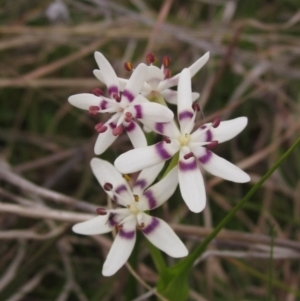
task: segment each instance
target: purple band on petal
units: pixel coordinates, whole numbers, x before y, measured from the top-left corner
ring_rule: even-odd
[[[128,125],[128,126],[125,127],[125,129],[128,133],[129,132],[133,131],[136,127],[135,123],[134,122],[130,122]]]
[[[116,218],[116,214],[114,213],[109,213],[109,214],[108,220],[109,226],[113,227],[117,225],[118,223],[117,219]]]
[[[126,239],[130,239],[134,238],[135,234],[135,231],[126,231],[122,229],[121,228],[118,234],[119,236]]]
[[[130,103],[131,102],[133,101],[135,97],[130,91],[126,90],[124,90],[122,94],[122,96],[126,97]]]
[[[115,193],[119,194],[124,191],[127,191],[127,188],[124,184],[119,186],[115,189]]]
[[[100,102],[100,109],[102,109],[103,110],[107,108],[107,103],[108,105],[107,101],[103,100]]]
[[[162,159],[166,160],[172,157],[172,155],[170,155],[164,147],[165,142],[160,142],[155,145],[155,148],[158,154]]]
[[[149,209],[152,209],[156,207],[157,203],[157,202],[154,196],[152,191],[150,190],[146,190],[148,191],[144,192],[144,196],[147,198],[148,202]]]
[[[142,232],[147,235],[154,231],[157,227],[159,224],[159,220],[155,218],[152,218],[152,219],[151,223],[147,225],[143,230],[142,228]]]
[[[147,185],[147,184],[146,180],[142,179],[138,180],[137,180],[134,185],[134,187],[138,187],[137,186],[141,187],[141,189],[144,189]]]
[[[192,170],[197,169],[197,164],[195,160],[191,161],[193,162],[188,163],[181,161],[178,162],[179,166],[179,169],[182,171],[188,171]]]
[[[206,133],[206,141],[212,141],[212,133],[209,129]]]
[[[164,125],[166,124],[162,123],[156,123],[155,126],[155,130],[158,132],[163,134],[164,130]]]
[[[184,111],[180,113],[178,117],[179,121],[180,121],[187,118],[190,119],[193,117],[193,113],[190,111]]]
[[[212,156],[212,152],[207,149],[206,148],[206,152],[203,156],[199,157],[199,161],[203,164],[207,163],[210,159]]]
[[[110,86],[112,87],[108,87],[108,94],[110,95],[114,94],[118,94],[119,92],[119,91],[117,86]]]
[[[139,105],[135,105],[134,107],[136,111],[136,116],[135,117],[139,119],[141,119],[143,116],[142,111],[142,107]]]

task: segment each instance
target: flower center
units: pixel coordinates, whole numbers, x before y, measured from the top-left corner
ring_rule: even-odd
[[[190,141],[190,134],[182,134],[178,139],[181,145],[182,146],[186,146]]]
[[[129,205],[127,207],[131,214],[133,214],[137,215],[140,211],[140,210],[137,205],[137,202],[135,201],[133,202]]]

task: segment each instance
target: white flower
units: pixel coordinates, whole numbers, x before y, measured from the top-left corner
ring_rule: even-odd
[[[240,117],[232,120],[221,122],[215,122],[203,125],[192,133],[194,127],[196,112],[192,108],[191,85],[191,78],[188,69],[184,69],[180,76],[178,87],[178,119],[180,126],[180,131],[174,122],[164,123],[157,123],[154,130],[159,133],[165,136],[164,141],[158,143],[154,145],[129,151],[119,156],[115,161],[115,165],[118,170],[123,173],[131,173],[162,162],[168,160],[179,151],[178,171],[178,175],[180,190],[183,198],[190,210],[194,212],[201,212],[205,206],[206,200],[205,188],[203,178],[200,170],[200,166],[212,174],[234,182],[242,183],[250,181],[250,177],[246,173],[236,166],[213,153],[210,149],[217,144],[231,139],[243,130],[247,124],[247,117]]]
[[[141,94],[147,98],[155,95],[156,93],[161,95],[166,101],[172,104],[177,104],[177,91],[168,89],[177,85],[178,85],[179,76],[180,74],[170,77],[168,75],[169,68],[168,70],[169,59],[167,58],[163,60],[162,68],[152,65],[148,66],[147,76],[141,90]],[[208,61],[209,57],[209,52],[207,52],[188,68],[190,72],[190,76],[193,77],[204,65]],[[100,81],[104,82],[104,73],[105,71],[100,68],[100,70],[94,70],[94,74]],[[127,79],[118,78],[121,89],[122,90],[127,82]],[[192,101],[196,100],[199,96],[199,93],[192,92]]]
[[[102,113],[114,113],[107,122],[97,124],[95,128],[100,133],[95,145],[94,150],[97,155],[102,154],[115,140],[125,129],[134,147],[142,147],[147,145],[146,139],[143,132],[138,124],[134,119],[137,119],[142,122],[158,122],[171,121],[173,118],[173,112],[164,106],[159,104],[150,102],[139,93],[145,81],[147,74],[147,66],[141,63],[134,71],[125,86],[123,92],[121,92],[118,79],[115,72],[110,64],[100,52],[95,52],[95,58],[102,71],[103,78],[108,90],[109,97],[85,93],[70,96],[68,100],[71,104],[81,109],[88,110],[93,114]]]
[[[164,203],[174,192],[178,184],[177,173],[177,166],[172,170],[160,181],[154,185],[148,188],[153,182],[162,168],[163,164],[144,170],[140,174],[131,190],[127,182],[112,164],[100,159],[94,158],[91,162],[92,170],[101,185],[114,202],[118,205],[124,206],[125,208],[107,210],[102,208],[98,209],[99,216],[85,222],[79,223],[73,226],[73,231],[80,234],[91,235],[103,234],[111,231],[115,228],[118,232],[103,267],[102,273],[105,277],[112,275],[120,269],[130,256],[136,240],[136,229],[139,229],[151,243],[169,255],[176,258],[186,256],[188,252],[185,246],[167,223],[160,219],[149,215],[144,212],[156,208]]]

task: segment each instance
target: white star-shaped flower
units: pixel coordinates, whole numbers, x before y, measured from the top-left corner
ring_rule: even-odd
[[[170,256],[177,258],[186,256],[188,253],[187,249],[169,225],[161,219],[148,215],[145,211],[155,209],[169,199],[174,192],[178,184],[177,173],[177,167],[175,167],[160,181],[154,185],[148,188],[153,182],[164,165],[160,164],[142,171],[131,190],[127,182],[117,170],[109,162],[95,158],[91,160],[91,166],[94,174],[103,188],[115,203],[126,208],[110,209],[99,208],[98,211],[99,216],[85,222],[79,223],[73,226],[73,231],[78,234],[91,235],[103,234],[111,231],[115,228],[118,232],[104,264],[102,272],[103,276],[110,276],[117,272],[128,259],[133,249],[136,238],[136,229],[140,230],[152,244],[166,253]]]
[[[206,200],[205,188],[203,178],[200,170],[200,166],[212,174],[231,181],[239,183],[249,182],[250,176],[233,164],[213,153],[210,149],[217,144],[231,139],[243,130],[247,124],[247,117],[240,117],[232,120],[221,122],[213,122],[202,126],[193,132],[196,114],[192,107],[191,79],[189,69],[184,69],[180,76],[178,87],[178,118],[180,130],[174,122],[162,123],[156,123],[153,130],[165,136],[164,141],[158,143],[154,145],[129,151],[119,156],[115,161],[115,165],[118,170],[123,173],[131,173],[160,163],[169,159],[179,152],[178,171],[178,175],[180,190],[183,198],[190,210],[194,212],[199,212],[203,210],[205,206]]]
[[[144,83],[141,90],[141,94],[146,97],[149,98],[155,97],[156,94],[160,95],[169,103],[177,105],[177,91],[169,89],[179,84],[178,83],[180,73],[172,77],[168,77],[168,72],[169,59],[167,58],[163,60],[161,68],[158,67],[151,64],[147,67],[147,75]],[[209,52],[207,52],[188,68],[190,72],[190,76],[193,77],[205,64],[209,58]],[[94,70],[94,74],[99,80],[103,82],[105,81],[104,74],[105,71],[100,68],[100,70]],[[122,78],[118,78],[121,89],[124,89],[126,84],[127,84],[128,80]],[[192,100],[194,101],[200,96],[199,93],[193,92],[192,95]]]
[[[144,122],[158,122],[171,121],[174,117],[172,111],[163,105],[149,102],[146,98],[139,94],[147,76],[147,66],[141,63],[134,71],[125,86],[123,92],[121,92],[119,82],[115,72],[110,64],[101,53],[97,52],[95,54],[96,60],[102,72],[103,78],[108,90],[109,97],[85,93],[70,96],[68,100],[72,105],[81,109],[88,110],[93,114],[102,113],[109,113],[113,114],[107,122],[97,124],[95,128],[99,133],[99,135],[94,148],[95,154],[100,155],[107,149],[125,129],[134,147],[142,147],[147,145],[146,139],[144,134],[138,123],[134,119]]]

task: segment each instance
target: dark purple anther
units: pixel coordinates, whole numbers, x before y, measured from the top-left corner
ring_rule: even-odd
[[[102,96],[103,95],[103,91],[99,88],[96,88],[92,90],[92,93],[96,96]]]
[[[100,215],[106,215],[107,213],[106,209],[104,208],[97,208],[96,211],[97,214]]]
[[[110,191],[113,189],[113,185],[112,184],[107,182],[108,183],[105,183],[103,187],[105,189],[103,190]]]
[[[184,155],[184,159],[186,160],[194,156],[195,155],[191,152],[189,153]]]
[[[98,133],[102,133],[106,131],[107,130],[107,126],[104,125],[104,123],[100,123],[102,122],[99,123],[95,125],[95,129]]]
[[[216,117],[218,118],[215,118],[212,122],[212,124],[213,128],[217,128],[219,126],[220,122],[220,118]]]
[[[218,144],[218,141],[211,141],[210,143],[206,145],[207,148],[211,150],[211,149],[215,148]]]
[[[100,108],[101,107],[95,106],[90,106],[89,109],[89,114],[91,115],[95,115],[99,112]]]
[[[123,125],[121,125],[117,126],[116,128],[114,128],[112,132],[114,136],[118,136],[118,135],[122,134],[123,130]]]

